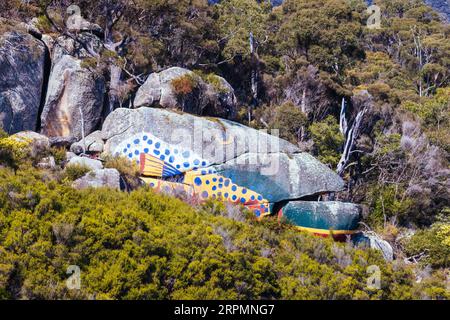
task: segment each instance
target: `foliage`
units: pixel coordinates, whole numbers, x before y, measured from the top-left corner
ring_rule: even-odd
[[[418,231],[410,240],[405,242],[406,253],[411,256],[418,255],[424,255],[424,259],[420,260],[422,264],[430,264],[434,267],[439,267],[448,268],[450,265],[450,209],[446,208],[442,213],[440,220],[432,225],[429,229]]]
[[[85,165],[77,164],[70,164],[65,167],[64,172],[64,177],[70,181],[74,181],[82,177],[91,170],[90,168]]]
[[[20,140],[10,137],[5,134],[3,130],[0,133],[0,164],[6,165],[17,169],[22,161],[26,160],[30,144],[30,141],[26,141],[22,139]]]
[[[289,102],[276,107],[272,109],[274,113],[272,121],[271,120],[269,124],[272,129],[278,129],[280,133],[280,137],[289,141],[295,144],[300,140],[302,132],[302,128],[304,131],[307,124],[307,120],[306,116],[300,109],[300,108]]]
[[[105,168],[112,168],[117,170],[130,188],[135,189],[141,185],[140,174],[140,169],[136,163],[131,161],[125,157],[116,157],[108,156],[103,159]]]
[[[318,159],[323,162],[330,165],[332,167],[336,167],[339,161],[340,157],[341,149],[344,142],[344,138],[339,130],[339,126],[336,121],[334,117],[328,116],[324,121],[320,122],[313,123],[309,128],[312,138],[314,142],[315,151],[318,156]]]
[[[15,173],[4,167],[0,171],[0,258],[0,290],[2,298],[43,299],[76,299],[85,298],[108,299],[259,299],[263,298],[302,299],[366,299],[413,298],[418,296],[412,271],[407,266],[399,265],[395,267],[385,262],[377,251],[355,249],[350,246],[300,233],[288,226],[281,226],[275,220],[256,221],[230,212],[233,208],[212,202],[197,210],[177,199],[155,194],[145,187],[128,193],[106,189],[76,190],[63,183],[43,181],[44,172],[29,168]],[[383,276],[382,289],[373,291],[366,287],[366,267],[373,264],[380,266]],[[69,265],[78,265],[81,270],[81,290],[70,290],[65,286],[66,270]],[[435,280],[428,288],[445,295],[441,283]]]
[[[194,77],[188,74],[181,76],[172,80],[171,83],[172,86],[176,95],[181,96],[185,96],[193,92],[197,85],[197,83]]]

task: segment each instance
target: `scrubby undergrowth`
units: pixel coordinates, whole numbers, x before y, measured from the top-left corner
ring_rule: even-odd
[[[0,168],[0,298],[37,299],[95,298],[102,299],[379,299],[449,298],[445,285],[445,275],[439,272],[422,274],[422,281],[417,283],[413,268],[400,262],[386,263],[378,252],[354,248],[349,244],[342,244],[300,233],[271,219],[259,222],[240,210],[215,202],[193,207],[176,198],[156,194],[150,189],[142,188],[129,193],[106,189],[80,191],[71,188],[67,180],[54,180],[55,173],[22,165],[16,172],[6,167]],[[68,265],[78,265],[81,270],[81,290],[68,290],[66,286]],[[372,290],[367,287],[369,265],[378,265],[381,271],[381,290]]]

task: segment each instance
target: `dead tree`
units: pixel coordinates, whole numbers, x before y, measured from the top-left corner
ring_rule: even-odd
[[[258,44],[254,37],[252,32],[250,32],[249,39],[250,46],[251,64],[252,68],[251,73],[251,83],[252,101],[249,106],[248,113],[248,121],[250,124],[252,117],[252,109],[258,105],[258,67],[259,61],[257,53],[257,48]]]
[[[358,113],[351,127],[346,135],[346,140],[341,158],[338,164],[337,168],[337,172],[340,176],[345,170],[351,155],[354,149],[355,143],[359,135],[361,127],[361,123],[364,115],[367,109],[365,108]]]

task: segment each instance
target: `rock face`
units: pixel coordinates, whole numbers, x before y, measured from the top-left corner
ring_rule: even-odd
[[[79,140],[82,138],[82,132],[83,126],[85,135],[93,132],[100,122],[103,106],[103,100],[105,88],[105,82],[103,78],[95,75],[87,69],[81,66],[81,61],[71,56],[64,55],[53,65],[50,77],[45,105],[41,117],[42,129],[42,133],[51,137],[73,137]]]
[[[203,118],[162,109],[142,107],[138,109],[117,109],[105,119],[100,137],[105,141],[104,151],[115,156],[125,157],[139,165],[143,179],[151,188],[160,191],[166,188],[174,190],[180,188],[193,194],[200,199],[218,199],[243,205],[258,217],[272,213],[278,214],[304,230],[325,236],[332,235],[335,239],[344,240],[355,232],[360,218],[360,207],[351,203],[331,202],[310,202],[305,200],[314,198],[319,195],[342,190],[344,186],[343,180],[334,172],[307,153],[302,153],[297,147],[282,139],[228,120],[213,118]]]
[[[38,123],[38,116],[44,79],[44,71],[46,59],[46,49],[43,43],[27,33],[18,31],[13,31],[4,33],[0,37],[0,127],[10,134],[25,130],[36,130]]]
[[[54,64],[60,59],[66,55],[69,55],[75,58],[82,59],[92,57],[80,43],[66,36],[61,36],[56,39],[52,45],[52,60]],[[100,52],[102,47],[102,43],[100,39],[92,33],[86,32],[82,32],[78,34],[78,38],[95,52]]]
[[[275,153],[282,152],[288,154],[299,152],[297,147],[282,139],[228,120],[203,118],[187,114],[182,114],[162,109],[144,108],[132,109],[118,108],[105,119],[102,130],[102,138],[106,141],[104,151],[111,154],[128,156],[131,151],[132,159],[135,155],[149,147],[144,142],[144,133],[148,133],[167,143],[177,146],[182,150],[186,149],[194,153],[211,164],[220,164],[249,152],[262,153]],[[131,144],[124,153],[123,151],[127,145],[130,140]],[[134,144],[134,140],[139,140],[139,144]]]
[[[394,254],[392,246],[386,241],[382,239],[376,234],[372,232],[364,232],[355,237],[354,241],[357,245],[371,248],[376,250],[380,250],[385,260],[390,261],[394,260]]]
[[[199,115],[217,116],[224,118],[229,118],[234,116],[236,111],[236,99],[233,88],[225,79],[217,76],[209,76],[210,83],[206,82],[193,72],[189,70],[177,67],[173,67],[158,73],[151,74],[143,85],[139,88],[134,101],[134,107],[151,106],[160,106],[164,108],[179,109],[183,111]],[[178,80],[179,84],[175,84]]]
[[[95,188],[106,187],[119,190],[121,186],[120,181],[120,176],[119,172],[115,169],[100,169],[89,172],[81,178],[78,179],[73,182],[72,186],[77,189]]]

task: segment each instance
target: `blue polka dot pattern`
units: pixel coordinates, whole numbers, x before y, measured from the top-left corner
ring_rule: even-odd
[[[212,168],[208,168],[210,165],[208,161],[201,158],[190,150],[181,150],[159,139],[151,134],[147,132],[146,133],[138,134],[129,138],[119,145],[113,153],[114,154],[127,156],[131,160],[138,161],[141,153],[155,156],[177,168],[185,172],[192,170],[204,168],[205,172],[204,174],[211,174],[216,172],[216,170]],[[164,154],[164,157],[159,156]]]

